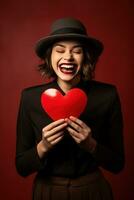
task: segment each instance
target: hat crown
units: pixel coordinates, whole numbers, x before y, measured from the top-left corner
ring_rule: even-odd
[[[57,20],[52,24],[51,29],[51,35],[58,34],[64,34],[62,33],[66,34],[70,33],[79,34],[87,35],[87,32],[85,27],[79,20],[72,18],[65,18]]]
[[[102,52],[103,48],[103,44],[98,40],[94,38],[88,36],[86,29],[84,25],[80,20],[73,18],[69,17],[71,18],[65,18],[59,19],[54,22],[51,27],[50,34],[47,36],[40,39],[36,44],[36,45],[35,49],[37,54],[40,58],[44,58],[44,55],[47,49],[52,46],[55,42],[66,39],[69,40],[76,40],[81,42],[86,45],[87,49],[89,50],[90,47],[90,53],[91,51],[94,56],[94,57],[98,57]]]

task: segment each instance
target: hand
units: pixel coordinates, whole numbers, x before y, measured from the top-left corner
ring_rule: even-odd
[[[37,151],[40,158],[42,158],[47,151],[48,151],[62,139],[64,135],[64,129],[66,128],[67,124],[64,119],[61,119],[51,123],[42,129],[42,139],[37,145]]]
[[[75,117],[72,116],[67,119],[64,120],[67,121],[68,125],[71,125],[65,129],[67,129],[69,133],[73,138],[76,142],[77,143],[81,145],[81,147],[83,147],[87,150],[91,152],[93,152],[96,146],[97,142],[92,138],[92,134],[91,130],[84,122],[79,119]]]
[[[91,130],[84,122],[79,119],[75,117],[71,116],[70,118],[66,119],[65,119],[70,126],[71,127],[67,127],[67,129],[69,133],[74,139],[77,143],[80,143],[85,140],[89,137],[91,137]]]
[[[63,137],[65,135],[63,135],[65,127],[67,126],[67,121],[66,123],[64,119],[60,119],[60,120],[55,121],[51,123],[42,129],[42,138],[44,145],[47,149],[49,149],[54,145],[58,143]]]

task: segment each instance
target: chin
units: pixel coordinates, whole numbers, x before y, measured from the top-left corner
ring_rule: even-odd
[[[68,82],[69,83],[77,81],[79,78],[79,76],[76,76],[72,77],[66,77],[62,78],[64,77],[60,78],[60,79],[65,82]]]
[[[73,78],[61,78],[62,81],[67,82],[71,82],[75,79]]]
[[[79,79],[80,75],[80,74],[81,73],[77,72],[74,74],[64,74],[60,72],[58,74],[57,72],[57,77],[63,81],[67,82],[71,82],[76,80]]]

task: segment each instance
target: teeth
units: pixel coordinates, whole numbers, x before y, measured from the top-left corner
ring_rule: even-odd
[[[70,69],[74,68],[74,65],[67,65],[63,64],[59,67],[63,68]]]

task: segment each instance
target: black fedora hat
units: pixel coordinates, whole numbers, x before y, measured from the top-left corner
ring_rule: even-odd
[[[85,26],[82,23],[82,22],[76,19],[72,18],[63,18],[55,21],[52,25],[50,34],[47,36],[42,38],[36,43],[35,48],[36,54],[41,58],[43,58],[43,56],[48,47],[54,44],[55,42],[69,39],[76,40],[80,41],[81,42],[87,46],[92,53],[96,57],[100,56],[103,50],[103,43],[98,40],[92,37],[88,36]]]

